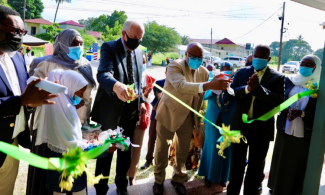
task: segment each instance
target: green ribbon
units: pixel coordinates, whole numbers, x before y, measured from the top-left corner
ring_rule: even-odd
[[[128,146],[124,141],[128,138],[118,137],[119,134],[116,134],[116,138],[112,139],[111,139],[109,135],[105,141],[105,143],[110,142],[112,144],[119,143],[123,145],[124,145],[125,149],[126,152],[129,148]]]
[[[241,133],[241,131],[234,131],[223,129],[221,130],[221,134],[224,134],[228,136],[229,137],[235,137],[240,135]],[[224,140],[224,135],[222,135],[218,140],[217,142],[223,142]]]
[[[170,93],[166,90],[161,87],[155,83],[154,82],[154,86],[160,90],[165,94],[169,96],[182,105],[194,113],[198,116],[202,118],[207,122],[209,123],[220,131],[220,133],[223,133],[227,130],[225,130],[213,123],[209,120],[206,118],[201,114],[191,107],[187,105],[187,104],[180,100],[176,97]]]
[[[319,91],[317,90],[311,90],[307,91],[301,92],[297,94],[296,94],[288,99],[284,102],[270,111],[260,117],[256,119],[253,119],[248,121],[248,116],[247,114],[243,114],[242,117],[243,122],[246,123],[251,123],[256,120],[262,121],[266,121],[272,117],[279,112],[283,111],[285,109],[303,97],[313,94],[317,93]]]
[[[134,82],[133,84],[129,85],[126,86],[129,87],[131,91],[132,90],[133,91],[135,86]],[[132,102],[130,101],[130,100],[126,102],[128,103]],[[129,91],[128,94],[129,95],[131,95]]]

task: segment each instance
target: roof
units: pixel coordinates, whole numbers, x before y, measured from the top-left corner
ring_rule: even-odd
[[[35,23],[49,25],[53,25],[53,23],[49,21],[42,18],[37,18],[39,19],[33,19],[25,20],[25,22],[30,23]]]
[[[195,42],[197,42],[201,44],[211,44],[211,39],[189,39],[189,41],[190,43]],[[212,39],[212,43],[214,44],[219,41],[221,40],[219,39]]]
[[[33,46],[42,45],[50,42],[48,41],[46,41],[35,37],[27,34],[23,37],[23,44],[30,46]]]
[[[68,21],[67,21],[59,23],[61,25],[65,24],[75,26],[81,27],[85,27],[85,26],[73,21],[74,20],[70,20]]]
[[[94,36],[96,38],[101,38],[101,36],[103,33],[102,32],[92,31],[91,31],[86,32],[90,35]]]

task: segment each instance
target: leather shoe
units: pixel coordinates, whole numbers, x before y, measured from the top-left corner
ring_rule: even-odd
[[[151,167],[149,166],[153,164],[151,163],[150,163],[147,161],[144,165],[139,168],[142,170],[147,169],[149,167]]]
[[[187,191],[184,185],[181,183],[176,182],[172,180],[171,182],[175,189],[177,194],[180,195],[186,195],[186,191]]]
[[[210,180],[209,181],[207,177],[204,178],[205,186],[210,187],[212,183]]]
[[[129,195],[128,191],[126,190],[128,189],[121,189],[117,188],[117,194],[120,195]]]
[[[271,189],[269,189],[269,193],[272,194],[273,194],[273,190]]]
[[[163,184],[159,184],[155,182],[153,186],[153,191],[154,195],[163,195],[164,191],[164,189]]]

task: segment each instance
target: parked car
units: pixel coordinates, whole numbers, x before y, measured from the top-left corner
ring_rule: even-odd
[[[233,56],[229,57],[225,57],[223,60],[223,61],[230,62],[234,65],[235,68],[239,67],[243,67],[245,66],[245,62],[244,58]]]
[[[296,61],[290,61],[286,63],[282,66],[282,72],[285,73],[286,71],[294,73],[297,73],[299,70],[300,66],[300,62]]]
[[[213,65],[217,68],[219,68],[221,64],[223,61],[222,59],[218,57],[215,57],[211,56],[213,57],[212,62]]]
[[[210,61],[210,57],[206,56],[203,57],[203,63],[202,64],[205,68],[207,64],[211,62],[208,61]]]

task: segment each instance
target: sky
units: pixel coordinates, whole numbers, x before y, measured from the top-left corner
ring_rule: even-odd
[[[66,3],[60,4],[56,22],[61,22],[71,20],[78,22],[79,19],[86,19],[89,17],[97,17],[103,14],[111,14],[114,10],[121,11],[125,11],[128,18],[143,23],[154,20],[163,25],[174,28],[178,31],[180,35],[186,35],[192,38],[210,39],[212,30],[212,39],[219,39],[227,38],[237,43],[243,44],[250,43],[255,45],[262,44],[270,44],[274,41],[280,41],[280,34],[281,22],[278,17],[282,15],[283,1],[279,0],[129,0],[125,1],[117,0],[71,0],[71,3]],[[300,34],[309,43],[314,51],[324,47],[325,36],[325,30],[319,25],[325,21],[325,11],[321,11],[292,1],[286,1],[284,27],[287,29],[283,36],[284,41],[297,38]],[[56,8],[55,0],[42,0],[45,8],[42,14],[43,18],[53,22]]]

